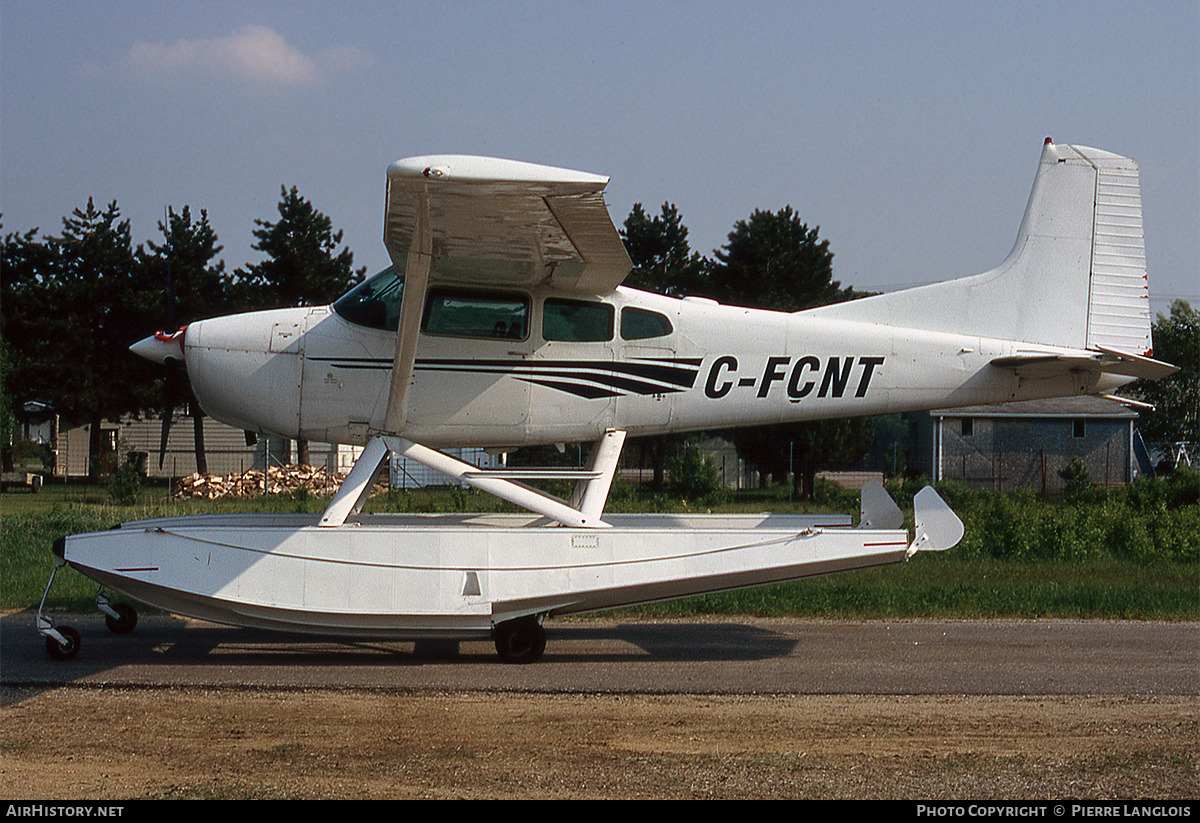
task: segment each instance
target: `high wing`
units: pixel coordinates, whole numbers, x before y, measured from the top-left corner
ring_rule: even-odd
[[[616,288],[630,271],[631,263],[601,195],[609,179],[595,174],[502,159],[454,155],[431,155],[398,160],[388,167],[384,243],[398,271],[405,271],[405,284],[385,429],[390,433],[403,432],[425,292],[431,283],[526,286],[543,284],[583,294],[605,294]]]
[[[440,155],[402,159],[389,166],[384,242],[394,263],[403,269],[407,254],[415,249],[432,254],[431,281],[529,286],[546,282],[558,288],[589,294],[610,293],[628,274],[631,263],[601,195],[609,178],[588,173],[495,158]]]

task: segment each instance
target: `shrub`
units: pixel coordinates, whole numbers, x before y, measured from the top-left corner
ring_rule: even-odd
[[[144,476],[140,461],[145,455],[130,452],[125,463],[120,466],[107,481],[108,492],[113,502],[118,505],[132,505],[137,502],[144,480]]]
[[[719,472],[711,460],[704,459],[696,447],[689,445],[669,460],[668,468],[671,492],[687,500],[713,501],[721,497],[725,491]]]

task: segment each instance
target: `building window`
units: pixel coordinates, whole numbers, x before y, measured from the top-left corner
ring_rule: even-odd
[[[973,418],[967,417],[961,419],[961,435],[965,437],[973,436],[974,433]]]
[[[1077,419],[1073,421],[1073,438],[1084,438],[1086,431],[1085,421],[1081,419]]]

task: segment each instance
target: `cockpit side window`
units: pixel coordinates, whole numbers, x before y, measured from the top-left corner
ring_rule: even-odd
[[[609,341],[613,339],[614,309],[611,305],[601,302],[553,298],[544,301],[542,329],[542,337],[548,341],[593,342]]]
[[[634,307],[624,307],[621,313],[620,333],[623,340],[639,340],[660,337],[669,335],[674,331],[669,318],[660,313]]]
[[[430,291],[426,300],[421,330],[428,335],[501,339],[525,339],[528,335],[530,303],[528,297],[520,294],[437,288]]]
[[[404,280],[402,275],[398,275],[393,267],[388,267],[357,286],[334,302],[333,309],[344,320],[357,325],[379,330],[394,331],[398,330],[402,301]]]

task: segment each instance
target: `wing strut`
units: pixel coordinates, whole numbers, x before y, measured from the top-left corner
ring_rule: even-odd
[[[320,522],[320,526],[341,526],[351,513],[358,513],[369,495],[374,480],[388,455],[387,444],[380,437],[373,437],[369,441],[347,476],[329,503]]]
[[[618,429],[605,432],[593,447],[588,466],[582,469],[547,468],[483,469],[447,454],[400,437],[383,435],[373,437],[325,511],[320,526],[342,526],[350,514],[358,512],[368,496],[373,482],[389,452],[410,458],[434,470],[564,525],[579,528],[605,528],[609,525],[601,519],[627,433]],[[575,481],[576,490],[570,503],[527,485],[523,481],[548,479]]]
[[[626,435],[625,431],[608,429],[594,445],[589,458],[587,470],[595,474],[595,478],[577,483],[572,499],[571,504],[580,511],[586,521],[599,521],[610,490]]]
[[[417,341],[432,261],[432,233],[430,220],[428,192],[421,186],[413,191],[417,217],[412,246],[408,249],[405,270],[405,278],[392,372],[392,379],[384,427],[385,432],[401,433],[407,424],[408,395],[411,384]]]

